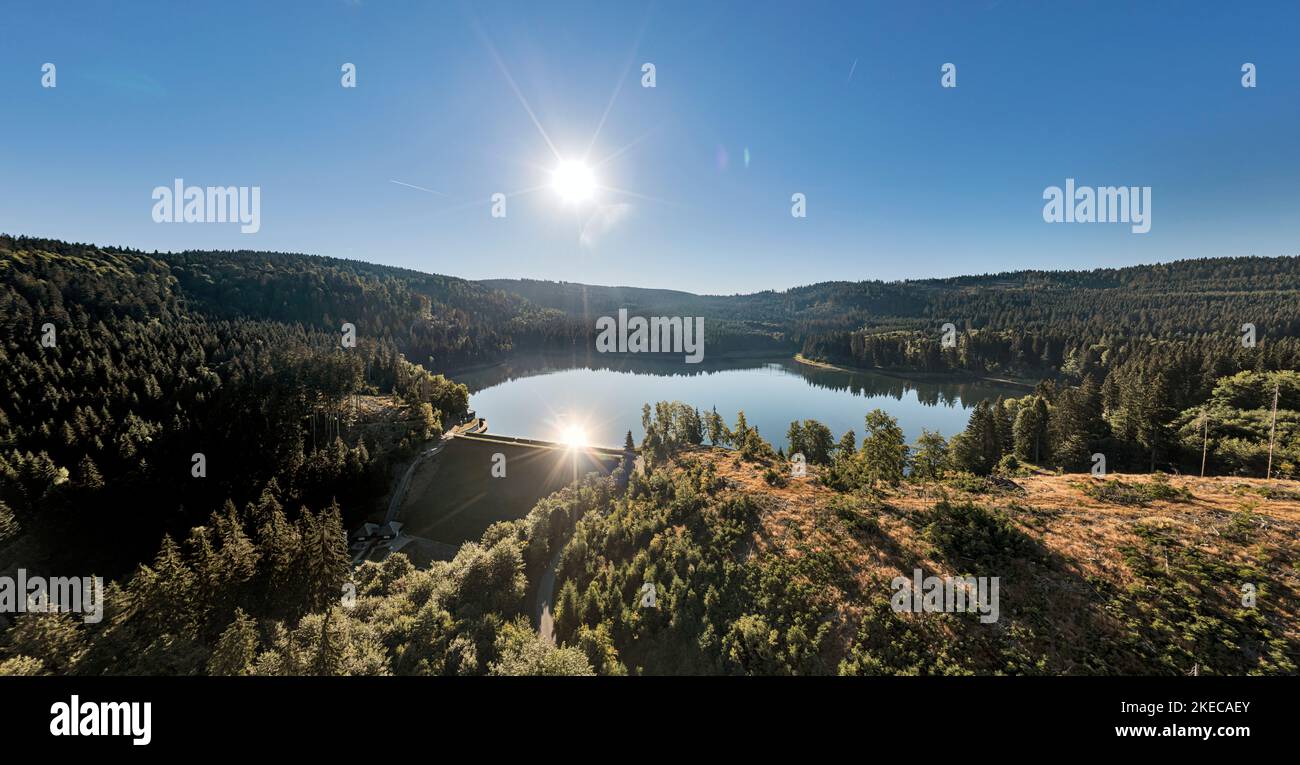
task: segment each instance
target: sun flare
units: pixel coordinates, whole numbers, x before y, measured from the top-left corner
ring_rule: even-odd
[[[571,448],[577,448],[587,446],[588,440],[586,432],[580,427],[575,425],[570,425],[561,434],[560,438],[561,442]]]
[[[590,168],[581,161],[565,160],[556,167],[552,174],[552,187],[566,203],[577,204],[590,200],[594,195],[597,186],[594,174]]]

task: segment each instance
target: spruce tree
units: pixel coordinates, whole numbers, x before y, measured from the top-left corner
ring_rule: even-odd
[[[1011,452],[1013,448],[1013,430],[1011,417],[1003,397],[998,397],[992,406],[992,412],[997,443],[997,458],[994,462],[995,466],[1003,455]]]
[[[804,441],[804,431],[799,421],[796,420],[791,422],[787,432],[787,440],[789,444],[790,454],[793,455],[797,453],[802,454],[807,458],[806,447]]]
[[[7,504],[0,500],[0,543],[4,543],[10,539],[16,537],[20,529],[20,527],[12,511]]]
[[[816,420],[806,419],[802,423],[803,451],[809,463],[828,464],[834,445],[833,436],[829,428]]]
[[[1013,428],[1014,453],[1020,461],[1041,464],[1048,429],[1048,412],[1046,403],[1041,396],[1034,395],[1031,401],[1022,404],[1017,413]]]
[[[706,416],[707,432],[711,445],[716,446],[726,446],[730,439],[726,424],[722,417],[718,413],[715,406]]]
[[[743,410],[739,410],[737,418],[737,422],[732,432],[732,440],[736,448],[743,453],[747,453],[749,449],[752,434]]]
[[[350,560],[347,553],[346,534],[343,529],[340,510],[336,502],[318,514],[304,513],[302,529],[304,569],[306,579],[307,601],[311,611],[323,611],[338,603],[350,570]]]
[[[208,658],[206,667],[209,675],[216,676],[238,676],[251,674],[258,644],[256,622],[241,609],[236,609],[233,620],[221,634]]]
[[[836,447],[838,454],[850,454],[856,453],[856,436],[854,431],[850,429],[843,434]]]
[[[953,456],[958,468],[979,475],[989,475],[1001,456],[1001,444],[992,408],[988,401],[980,401],[973,409],[963,436],[953,448]]]
[[[1066,388],[1058,394],[1055,406],[1051,411],[1049,423],[1052,460],[1062,468],[1068,471],[1083,470],[1088,464],[1092,453],[1088,428],[1088,415],[1085,400],[1077,388]]]
[[[93,492],[102,489],[105,485],[101,474],[91,457],[87,453],[80,462],[73,480],[74,487],[86,492]]]

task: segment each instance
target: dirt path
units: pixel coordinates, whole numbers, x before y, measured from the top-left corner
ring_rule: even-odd
[[[536,598],[536,607],[535,612],[539,635],[550,643],[554,644],[554,625],[552,609],[553,603],[553,593],[557,571],[563,547],[555,553],[550,562],[540,581]]]

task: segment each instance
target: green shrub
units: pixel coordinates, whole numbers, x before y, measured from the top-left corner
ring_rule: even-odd
[[[1257,504],[1252,502],[1244,505],[1242,509],[1232,515],[1227,526],[1220,533],[1226,538],[1241,543],[1247,543],[1254,537],[1259,516],[1255,511]]]
[[[838,497],[828,505],[834,512],[837,518],[841,519],[851,531],[856,534],[879,535],[882,531],[877,510],[865,502],[846,497]]]
[[[1188,501],[1194,497],[1189,490],[1172,486],[1165,474],[1156,474],[1150,481],[1142,483],[1128,483],[1119,479],[1086,481],[1081,488],[1086,495],[1101,502],[1129,506],[1145,506],[1154,501]]]
[[[935,546],[946,558],[962,567],[975,566],[981,568],[993,567],[1012,557],[1022,555],[1030,549],[1031,544],[1027,536],[1014,525],[1002,510],[991,510],[970,502],[955,504],[943,499],[933,506],[922,529],[923,537]]]

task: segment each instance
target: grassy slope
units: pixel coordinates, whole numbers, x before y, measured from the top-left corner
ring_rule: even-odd
[[[1262,480],[1173,477],[1170,488],[1190,491],[1191,499],[1153,501],[1141,506],[1098,501],[1084,492],[1090,477],[1041,475],[1017,479],[1020,489],[957,481],[927,490],[910,485],[876,498],[839,495],[809,478],[776,489],[762,479],[763,468],[720,451],[700,449],[682,456],[687,463],[712,465],[717,490],[693,512],[676,496],[646,497],[580,523],[581,540],[563,567],[580,592],[613,581],[630,603],[644,565],[660,588],[662,614],[604,614],[627,667],[648,672],[949,672],[1198,674],[1293,673],[1300,658],[1300,488],[1291,483],[1287,497],[1267,499]],[[1000,576],[1000,621],[984,626],[969,615],[894,615],[888,606],[889,581],[918,567],[927,574]],[[709,549],[726,525],[719,516],[744,524],[737,542]],[[1240,607],[1245,582],[1258,588],[1258,609]],[[731,574],[703,574],[712,557],[735,565]],[[1111,476],[1108,480],[1146,486],[1145,476]],[[934,509],[941,495],[948,496],[948,511]],[[728,595],[710,604],[709,587]],[[583,622],[600,622],[589,604]],[[619,525],[637,529],[630,535],[614,531]],[[754,647],[754,624],[764,638]]]

